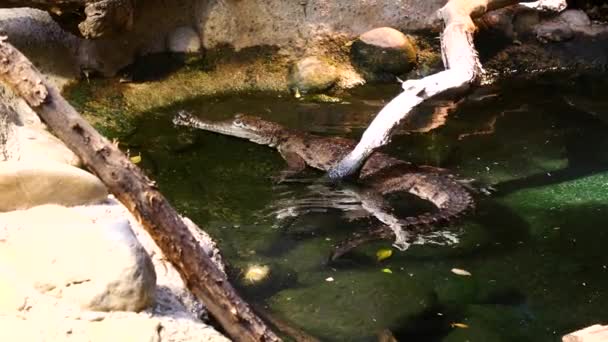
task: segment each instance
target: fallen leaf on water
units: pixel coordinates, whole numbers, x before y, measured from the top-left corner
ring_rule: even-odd
[[[392,274],[392,272],[389,268],[385,268],[381,270],[384,274],[385,273]]]
[[[466,324],[462,323],[451,323],[450,326],[454,328],[461,328],[465,329],[470,327]]]
[[[389,258],[392,256],[392,249],[388,248],[381,248],[383,249],[379,249],[376,253],[377,261],[379,262]]]
[[[131,157],[130,156],[130,161],[135,164],[136,164],[140,163],[142,159],[141,154],[139,154],[139,155]]]
[[[261,282],[263,280],[270,274],[270,267],[266,265],[260,265],[256,264],[248,266],[245,272],[243,277],[247,282],[252,284]]]
[[[464,276],[469,276],[473,275],[469,272],[463,269],[456,268],[452,268],[454,269],[451,269],[451,272],[457,275]]]

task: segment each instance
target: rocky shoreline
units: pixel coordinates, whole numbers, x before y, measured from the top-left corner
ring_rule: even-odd
[[[7,90],[0,89],[0,266],[0,341],[77,340],[104,341],[222,341],[227,339],[207,324],[205,307],[186,288],[179,275],[140,225],[119,202],[113,199],[99,179],[81,168],[79,158],[49,132],[31,109]],[[46,12],[29,9],[0,10],[0,29],[20,48],[59,86],[84,76],[100,75],[113,76],[139,57],[158,52],[168,52],[201,58],[227,45],[233,56],[206,59],[215,62],[199,80],[190,74],[164,83],[154,82],[131,85],[124,90],[125,97],[142,100],[129,106],[140,112],[196,96],[247,90],[291,91],[295,95],[344,89],[367,81],[394,80],[395,75],[423,76],[441,67],[437,45],[420,35],[415,37],[404,35],[406,31],[435,29],[426,19],[446,1],[408,2],[408,6],[371,0],[365,7],[312,0],[287,4],[283,1],[238,1],[224,0],[201,4],[194,0],[166,11],[161,7],[143,16],[124,40],[87,41],[62,31]],[[503,37],[505,44],[490,52],[481,51],[485,67],[496,72],[571,67],[605,66],[608,62],[606,51],[608,30],[605,24],[591,21],[584,11],[573,9],[552,17],[542,17],[527,9],[502,11],[485,18],[488,31]],[[212,240],[197,229],[193,231],[220,266],[222,262]],[[249,22],[234,19],[240,13],[254,14]],[[152,31],[150,23],[160,16],[166,17]],[[262,52],[248,55],[246,51],[260,47]],[[176,15],[190,10],[195,14],[191,17]]]
[[[202,341],[228,341],[225,337],[205,322],[207,315],[204,305],[189,292],[175,268],[166,260],[149,235],[131,214],[111,196],[98,178],[79,167],[81,162],[72,152],[46,130],[44,125],[25,103],[4,90],[0,118],[0,222],[0,341]],[[191,230],[219,267],[223,267],[219,253],[210,237],[195,228]]]

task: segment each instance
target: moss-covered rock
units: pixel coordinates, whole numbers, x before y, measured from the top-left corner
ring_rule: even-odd
[[[309,56],[298,61],[291,67],[289,78],[289,84],[291,89],[296,89],[303,93],[316,93],[326,90],[335,84],[338,79],[338,72],[336,68],[325,59],[315,56]]]

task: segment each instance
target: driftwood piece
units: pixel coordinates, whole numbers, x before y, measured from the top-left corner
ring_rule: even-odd
[[[478,56],[473,43],[473,36],[476,30],[473,20],[489,11],[523,2],[533,2],[525,0],[449,0],[447,4],[437,12],[437,18],[444,22],[444,29],[441,36],[441,49],[445,70],[418,80],[408,80],[402,84],[403,92],[393,99],[380,111],[366,130],[357,146],[328,172],[330,179],[339,179],[355,175],[368,157],[378,148],[386,144],[399,125],[414,108],[429,98],[440,95],[461,96],[473,85],[479,82],[483,72]],[[537,7],[544,9],[563,8],[566,0],[545,0],[537,2]],[[557,4],[560,6],[547,6],[543,3]]]
[[[191,234],[184,222],[175,210],[157,189],[154,183],[113,144],[103,137],[87,122],[78,113],[59,93],[57,89],[45,83],[42,76],[21,53],[5,41],[0,41],[0,60],[2,64],[0,71],[0,80],[25,99],[32,108],[61,140],[82,159],[83,163],[103,181],[110,190],[142,224],[166,256],[180,273],[188,287],[199,299],[205,303],[213,317],[220,323],[230,337],[238,341],[280,341],[277,337],[238,295],[224,274],[220,272]]]
[[[36,8],[49,12],[62,28],[73,33],[78,33],[88,39],[113,37],[130,30],[132,28],[135,11],[135,0],[0,0],[0,8],[27,7]]]

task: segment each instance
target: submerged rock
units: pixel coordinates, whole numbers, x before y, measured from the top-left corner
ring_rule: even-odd
[[[571,9],[565,11],[559,15],[559,19],[567,24],[572,27],[586,27],[591,26],[591,21],[586,13],[581,10]]]
[[[550,42],[560,42],[568,40],[574,38],[574,33],[572,29],[565,23],[560,21],[553,21],[538,25],[535,30],[537,39],[540,41],[545,43]]]
[[[574,38],[575,34],[580,34],[584,36],[594,36],[601,32],[606,32],[605,27],[592,27],[592,23],[586,13],[580,10],[566,10],[558,16],[550,20],[541,23],[535,27],[536,37],[542,42],[559,42],[568,40]]]
[[[296,89],[303,93],[311,93],[320,92],[326,90],[335,84],[338,79],[338,73],[336,67],[331,64],[325,59],[315,56],[311,56],[302,59],[295,63],[290,70],[289,83],[291,89]]]
[[[516,33],[518,37],[526,37],[534,33],[534,27],[539,24],[540,20],[540,16],[538,11],[530,10],[524,10],[526,11],[521,11],[514,16],[512,23],[514,32]]]
[[[374,275],[364,271],[351,269],[347,272],[329,272],[312,281],[308,278],[306,286],[298,286],[283,290],[273,296],[267,301],[273,311],[278,315],[284,315],[310,331],[319,333],[319,340],[335,339],[344,341],[365,340],[374,340],[375,332],[388,326],[400,326],[403,322],[404,317],[418,317],[431,309],[434,301],[432,292],[420,278],[400,277],[396,269],[394,274],[388,274],[377,271]],[[358,296],[363,296],[366,300],[357,300]]]
[[[39,205],[53,203],[67,206],[92,203],[104,200],[107,196],[107,191],[103,183],[95,176],[83,170],[69,165],[47,161],[42,162],[0,162],[0,212],[5,211],[30,208]]]
[[[416,48],[412,40],[407,36],[399,31],[389,27],[382,27],[365,32],[352,44],[351,53],[354,64],[366,72],[377,73],[387,73],[395,75],[399,75],[408,72],[415,66],[417,58],[417,53]]]
[[[41,293],[47,294],[84,309],[99,311],[140,311],[150,306],[154,301],[156,282],[156,275],[150,258],[131,230],[128,220],[124,219],[109,222],[98,222],[71,209],[55,205],[46,205],[22,211],[17,211],[0,215],[0,236],[6,242],[0,246],[0,256],[6,265],[11,265],[22,282],[35,288]]]

